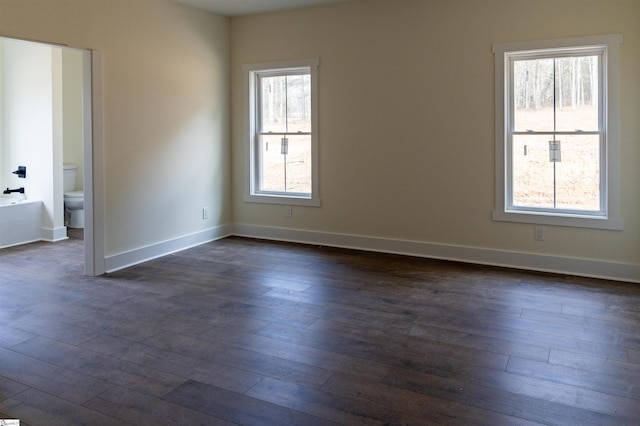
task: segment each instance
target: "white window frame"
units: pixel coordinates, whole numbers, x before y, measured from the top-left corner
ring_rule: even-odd
[[[243,66],[245,86],[246,113],[245,126],[245,186],[244,201],[251,202],[320,207],[320,201],[318,187],[318,108],[317,81],[319,58],[310,59],[249,64]],[[305,194],[270,191],[259,191],[260,165],[259,157],[258,119],[258,103],[259,99],[258,86],[258,81],[261,76],[298,74],[303,70],[309,71],[311,83],[311,193]]]
[[[618,230],[623,228],[620,213],[619,111],[618,107],[619,79],[619,46],[622,42],[622,34],[594,36],[515,43],[493,44],[495,64],[495,101],[496,113],[495,117],[496,189],[496,204],[492,215],[494,220],[549,225],[554,225]],[[579,54],[583,52],[590,52],[602,50],[600,98],[600,125],[604,135],[601,145],[601,202],[602,210],[598,212],[585,212],[564,210],[515,207],[511,205],[511,151],[510,134],[513,128],[510,64],[510,58],[521,56],[532,56],[549,57],[555,54]]]

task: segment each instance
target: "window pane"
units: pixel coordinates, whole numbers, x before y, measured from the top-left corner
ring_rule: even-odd
[[[298,132],[302,132],[311,133],[311,111],[310,74],[303,75],[295,75],[287,77],[287,105],[288,131],[293,133]]]
[[[274,77],[262,77],[260,80],[261,84],[260,97],[260,111],[262,128],[262,132],[286,132],[286,76],[278,76]]]
[[[311,194],[311,135],[288,135],[286,145],[283,147],[282,136],[276,135],[262,135],[260,139],[261,161],[260,191],[289,192]]]
[[[553,58],[514,61],[514,106],[514,131],[532,131],[598,131],[599,63],[597,55],[579,57]]]
[[[586,56],[582,57],[556,58],[556,102],[557,106],[556,115],[556,130],[561,131],[598,131],[598,56]]]
[[[533,135],[519,135],[513,137],[512,159],[513,163],[513,206],[523,207],[554,208],[554,194],[553,163],[549,161],[549,136]]]
[[[286,188],[287,192],[306,193],[311,193],[311,135],[300,135],[298,136],[289,136],[289,149],[286,162],[287,178]]]
[[[561,143],[562,154],[561,161],[556,163],[556,207],[561,209],[588,210],[596,211],[600,210],[600,162],[599,135],[563,135]]]
[[[260,136],[260,172],[259,191],[270,191],[285,192],[285,156],[281,154],[281,136]]]
[[[552,208],[572,210],[581,210],[600,211],[600,147],[598,135],[563,135],[558,146],[558,152],[555,156],[550,153],[549,136],[533,135],[514,135],[512,156],[513,166],[513,205],[519,207]]]
[[[514,131],[554,131],[554,102],[553,59],[535,59],[533,60],[520,60],[514,61],[513,101],[514,115]]]
[[[297,75],[266,77],[261,77],[260,104],[260,114],[262,126],[261,131],[265,133],[272,132],[311,132],[311,111],[310,74]]]

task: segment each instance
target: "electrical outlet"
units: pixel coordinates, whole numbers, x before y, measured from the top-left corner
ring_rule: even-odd
[[[290,206],[285,206],[285,216],[288,217],[292,217],[292,207]]]
[[[542,226],[535,226],[534,229],[534,239],[537,241],[544,241],[544,227]]]
[[[202,218],[203,220],[207,220],[209,217],[208,207],[203,207],[202,210]]]

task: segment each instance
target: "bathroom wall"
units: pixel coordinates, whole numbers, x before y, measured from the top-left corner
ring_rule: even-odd
[[[63,216],[61,190],[61,174],[57,170],[57,163],[61,164],[62,140],[62,128],[61,124],[62,110],[61,49],[24,41],[6,39],[1,41],[3,54],[2,71],[2,143],[4,156],[3,171],[4,187],[16,188],[25,187],[24,198],[43,201],[42,227],[45,239],[58,239],[53,236],[61,233],[66,235],[62,226]],[[22,179],[11,173],[19,165],[27,166],[27,179]]]
[[[63,131],[63,164],[75,164],[79,165],[75,187],[78,191],[83,189],[83,149],[82,130],[83,126],[82,93],[82,83],[83,79],[82,70],[82,51],[77,49],[65,48],[62,51],[62,63],[63,115],[62,119]]]
[[[50,162],[52,158],[52,63],[51,48],[23,41],[1,39],[3,58],[2,86],[3,94],[2,100],[3,110],[3,146],[5,162],[3,177],[6,186],[13,188],[25,186],[25,197],[41,199],[43,192],[40,183],[40,161]],[[19,165],[27,166],[29,179],[21,179],[11,173]]]

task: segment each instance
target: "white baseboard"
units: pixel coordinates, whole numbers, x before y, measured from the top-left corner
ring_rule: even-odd
[[[224,225],[159,243],[106,257],[105,262],[105,272],[111,272],[232,235],[255,238],[328,246],[421,257],[519,269],[640,283],[640,265],[585,259],[554,256],[531,253],[514,252],[474,247],[439,244],[415,241],[301,230],[250,225],[234,224],[236,225]]]
[[[112,272],[147,261],[212,241],[226,237],[231,235],[232,225],[223,225],[216,227],[144,247],[121,253],[105,257],[105,270],[107,273]]]
[[[41,228],[41,240],[49,242],[56,242],[68,239],[67,231],[67,227],[65,226],[55,228]]]
[[[545,272],[640,283],[640,265],[595,260],[564,257],[463,246],[428,243],[424,242],[321,232],[249,225],[235,224],[233,228],[233,235],[248,237],[354,249],[387,253],[408,255],[436,259]]]

